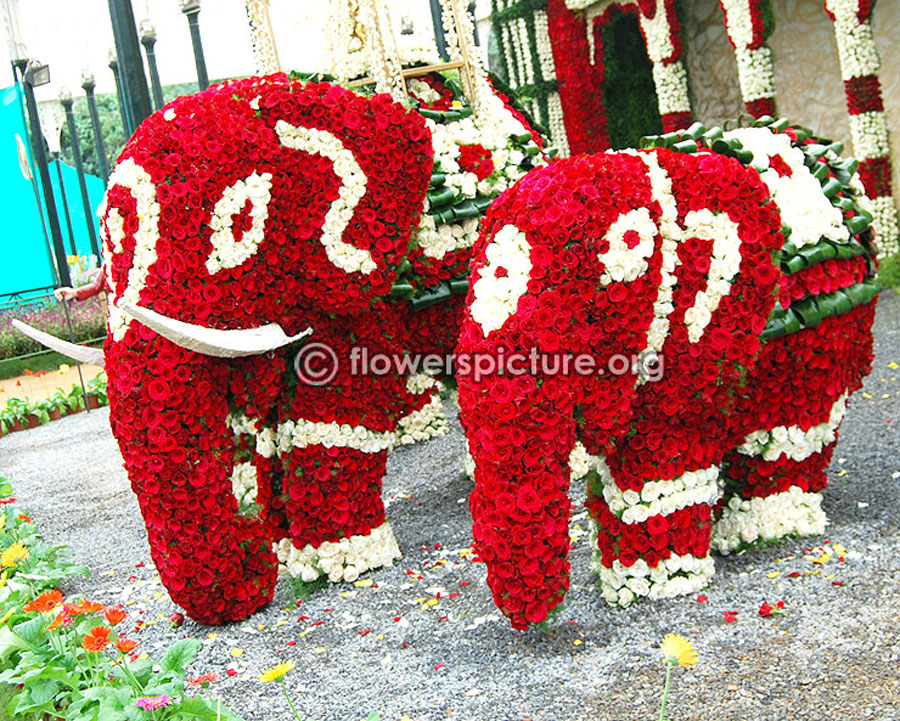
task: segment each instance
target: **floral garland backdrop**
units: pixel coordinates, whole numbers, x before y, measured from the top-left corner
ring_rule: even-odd
[[[900,252],[900,223],[891,185],[891,158],[890,143],[879,77],[880,59],[873,39],[870,21],[874,0],[825,0],[825,10],[833,22],[850,121],[850,130],[855,154],[861,161],[859,172],[869,198],[880,249],[883,256]]]
[[[553,106],[540,116],[564,155],[603,150],[609,147],[603,89],[605,72],[601,32],[617,11],[636,12],[652,69],[655,97],[646,101],[657,106],[665,132],[686,127],[692,120],[686,70],[681,59],[683,45],[675,0],[659,0],[648,2],[579,2],[575,0],[528,0],[521,2],[494,0],[492,20],[494,31],[500,40],[502,69],[519,96],[542,98],[550,91]],[[545,87],[540,84],[551,77],[554,83]]]
[[[452,78],[432,73],[409,83],[409,110],[382,93],[370,97],[327,83],[312,83],[279,74],[224,83],[194,96],[183,96],[149,118],[129,141],[111,177],[101,218],[111,300],[106,351],[112,426],[143,513],[154,560],[171,597],[198,621],[213,624],[243,618],[271,599],[278,569],[305,579],[353,580],[366,570],[389,564],[400,555],[379,494],[388,451],[395,446],[447,432],[436,379],[392,368],[385,375],[354,372],[356,354],[401,358],[406,351],[448,353],[455,342],[464,298],[454,286],[465,273],[480,216],[491,200],[529,170],[546,162],[541,139],[507,97],[488,88],[476,116]],[[213,357],[157,334],[130,314],[137,306],[194,328],[242,331],[276,321],[289,338],[308,326],[332,355],[293,367],[297,346],[234,359]],[[317,380],[332,371],[325,384],[303,382],[298,373]]]
[[[714,569],[711,547],[727,553],[755,540],[820,531],[824,522],[818,498],[847,398],[870,368],[874,301],[871,217],[860,205],[863,192],[855,173],[856,161],[839,159],[840,145],[824,145],[807,130],[765,118],[754,127],[725,132],[696,125],[688,131],[647,140],[656,149],[577,157],[530,173],[492,205],[476,248],[459,352],[497,357],[517,351],[549,358],[589,358],[593,369],[609,370],[614,356],[644,359],[633,372],[572,375],[554,369],[512,374],[459,374],[461,416],[474,460],[475,489],[470,499],[476,548],[485,562],[495,601],[517,629],[542,621],[562,599],[569,585],[569,479],[587,478],[589,511],[597,524],[597,562],[604,598],[624,607],[641,597],[662,598],[693,592],[708,584]],[[645,362],[666,364],[664,377],[653,383]],[[545,200],[566,197],[564,207]]]
[[[560,154],[564,157],[570,153],[549,32],[547,8],[547,0],[491,0],[491,25],[499,46],[500,72],[518,97],[527,100],[532,117],[547,130],[553,143],[560,149]]]
[[[562,0],[494,0],[492,18],[494,31],[500,41],[502,71],[520,96],[535,98],[539,117],[563,155],[601,150],[608,146],[601,86],[604,78],[602,50],[598,53],[595,39],[603,24],[594,8],[584,11],[591,3],[575,3]],[[681,61],[680,28],[673,0],[667,0],[658,11],[653,3],[639,7],[635,2],[616,3],[620,9],[639,10],[642,31],[653,66],[656,99],[650,101],[657,105],[666,131],[686,127],[691,120],[686,71]],[[609,12],[609,3],[602,5],[603,12]]]

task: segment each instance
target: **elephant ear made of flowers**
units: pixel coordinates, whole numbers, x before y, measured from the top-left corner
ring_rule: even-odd
[[[239,515],[230,477],[239,454],[228,416],[235,413],[272,422],[291,375],[285,371],[287,353],[268,353],[293,341],[311,327],[328,336],[327,319],[359,313],[377,304],[390,290],[405,257],[430,178],[432,153],[430,135],[421,118],[381,94],[369,99],[330,84],[308,84],[277,75],[227,83],[171,103],[145,121],[126,146],[110,178],[102,221],[110,297],[109,334],[105,348],[112,426],[146,522],[153,559],[172,598],[196,620],[213,624],[245,617],[272,598],[278,563],[271,544],[278,537],[263,512],[256,518]]]
[[[462,418],[475,464],[475,489],[470,499],[476,548],[486,564],[495,601],[517,629],[543,620],[564,596],[569,584],[569,463],[577,439],[602,465],[609,483],[590,488],[588,505],[715,465],[729,447],[724,416],[742,373],[753,363],[762,330],[773,307],[778,274],[772,259],[784,241],[779,214],[759,176],[731,158],[714,154],[680,155],[667,150],[627,151],[567,159],[531,172],[491,205],[476,247],[460,344],[459,384]],[[668,517],[673,532],[658,534],[657,559],[674,555],[705,563],[710,537],[711,506],[703,497]],[[656,356],[665,360],[665,378],[655,383],[648,373]],[[644,358],[636,373],[631,372],[637,358]]]

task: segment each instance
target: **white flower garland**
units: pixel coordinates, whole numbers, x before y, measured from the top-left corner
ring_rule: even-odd
[[[630,606],[638,597],[646,597],[654,600],[690,594],[698,591],[707,586],[715,571],[714,561],[710,556],[698,557],[690,555],[679,556],[673,553],[668,559],[661,560],[656,568],[651,569],[643,559],[639,559],[631,567],[625,567],[619,560],[614,561],[610,569],[595,563],[595,569],[598,568],[603,596],[607,603],[623,607]]]
[[[534,13],[534,18],[536,42],[536,52],[539,60],[542,76],[545,81],[549,81],[556,80],[555,64],[554,64],[552,47],[549,36],[548,16],[545,10],[539,10]]]
[[[859,21],[860,0],[825,0],[826,10],[833,16],[835,37],[837,42],[842,78],[845,82],[872,76],[877,77],[880,69],[880,60],[869,20]],[[851,135],[855,154],[861,161],[892,157],[887,122],[883,111],[872,111],[867,113],[849,115]],[[870,209],[881,257],[900,252],[900,221],[896,205],[891,195],[870,198]]]
[[[295,547],[290,539],[284,539],[272,546],[279,559],[281,574],[311,582],[324,575],[332,582],[352,582],[367,570],[383,567],[389,567],[402,555],[389,523],[385,522],[366,535],[355,535],[336,542],[323,542],[317,548],[308,543],[302,550]]]
[[[771,50],[765,46],[754,48],[754,31],[752,17],[751,4],[759,0],[720,0],[724,12],[726,29],[730,40],[734,47],[738,71],[738,77],[743,101],[747,103],[765,98],[773,98],[775,94],[774,70]]]
[[[900,220],[893,196],[884,196],[873,198],[868,198],[864,196],[860,203],[873,217],[873,225],[876,230],[876,236],[881,257],[891,255],[900,251]]]
[[[515,29],[518,33],[519,45],[521,49],[530,48],[531,44],[529,39],[527,25],[525,19],[520,17],[516,20]],[[524,80],[525,84],[533,84],[535,80],[533,63],[531,61],[530,52],[527,56],[522,52],[524,71]]]
[[[656,7],[652,19],[645,16],[643,12],[639,11],[638,16],[640,24],[646,43],[649,59],[654,65],[672,60],[675,52],[675,47],[672,36],[673,30],[669,22],[666,5],[666,0],[656,0]]]
[[[691,112],[687,72],[681,60],[667,64],[657,63],[653,65],[652,72],[657,95],[659,111],[661,115],[679,112]]]
[[[440,0],[442,10],[441,14],[447,52],[451,61],[459,62],[465,61],[470,72],[471,90],[472,97],[468,98],[477,116],[482,110],[484,105],[495,97],[482,64],[480,51],[474,40],[475,29],[468,8],[468,3],[463,0]],[[526,63],[521,78],[527,77],[526,73],[534,69]],[[517,36],[516,28],[511,28],[513,39]]]
[[[758,170],[779,209],[783,223],[792,229],[790,239],[797,248],[818,243],[822,237],[838,242],[849,241],[849,232],[844,225],[842,212],[823,194],[821,184],[805,165],[802,151],[792,146],[789,135],[776,133],[767,128],[742,128],[725,133],[726,139],[737,138],[745,149],[753,154],[752,166]],[[769,156],[779,157],[792,171],[791,176],[781,176],[770,167]]]
[[[206,262],[207,271],[212,275],[222,270],[236,267],[254,255],[263,239],[265,224],[268,217],[268,207],[271,197],[272,173],[258,174],[254,172],[245,179],[239,180],[224,190],[223,196],[215,205],[210,222],[213,232],[210,239],[213,247]],[[233,216],[240,213],[248,200],[251,204],[250,214],[252,221],[251,229],[244,232],[239,242],[234,236]]]
[[[881,111],[873,111],[854,115],[850,114],[848,118],[855,157],[861,161],[889,156],[891,151],[886,115]]]
[[[553,92],[547,96],[548,110],[548,129],[554,142],[558,146],[560,157],[569,157],[571,153],[565,129],[561,99],[558,92]]]
[[[532,266],[530,257],[531,247],[524,232],[513,225],[506,225],[495,233],[486,250],[486,263],[479,271],[479,278],[472,287],[474,299],[470,307],[472,318],[480,325],[485,336],[501,327],[516,311],[519,299],[525,294]],[[507,275],[503,277],[495,277],[495,271],[501,268],[507,270]]]
[[[274,128],[283,146],[313,154],[317,154],[332,160],[334,173],[342,180],[338,198],[332,202],[323,222],[320,241],[325,249],[329,261],[339,268],[349,273],[356,272],[370,274],[377,268],[370,251],[358,248],[344,241],[342,235],[352,219],[354,210],[366,192],[367,178],[350,150],[346,148],[339,138],[328,131],[290,124],[280,119]]]
[[[743,101],[747,103],[764,98],[774,98],[776,91],[774,75],[772,50],[764,46],[756,49],[736,48],[735,52],[739,83]]]
[[[319,445],[327,447],[349,448],[366,453],[376,453],[394,448],[396,441],[396,433],[375,431],[364,427],[334,422],[329,423],[300,420],[293,421],[289,420],[279,424],[275,433],[276,449],[282,453],[288,453],[293,449]]]
[[[858,17],[859,9],[859,0],[825,0],[825,7],[834,17],[835,38],[837,43],[842,79],[846,81],[859,77],[877,75],[880,69],[880,60],[868,20],[860,22]]]
[[[828,521],[821,507],[821,494],[802,491],[798,486],[791,486],[789,490],[762,498],[743,499],[738,496],[733,497],[726,506],[721,517],[713,527],[711,547],[721,554],[726,555],[748,544],[760,541],[775,541],[791,535],[809,536],[823,533]]]

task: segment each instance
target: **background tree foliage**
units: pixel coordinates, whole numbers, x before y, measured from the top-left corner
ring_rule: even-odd
[[[96,94],[97,106],[109,168],[113,167],[127,140],[123,126],[117,97],[115,93]],[[74,103],[73,110],[85,172],[100,177],[101,173],[88,104],[85,98],[80,98]],[[197,92],[197,83],[185,83],[162,87],[165,103],[170,102],[180,96]],[[61,135],[61,158],[68,164],[74,166],[75,161],[67,125],[64,124]]]

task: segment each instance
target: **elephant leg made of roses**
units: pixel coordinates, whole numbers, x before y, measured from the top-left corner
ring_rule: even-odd
[[[751,540],[820,531],[824,521],[816,491],[821,490],[847,397],[871,368],[873,294],[865,279],[872,271],[858,237],[868,223],[834,205],[811,172],[796,136],[756,128],[736,131],[755,168],[707,149],[688,154],[659,149],[575,157],[533,171],[491,205],[474,251],[470,289],[458,351],[461,417],[474,461],[473,534],[496,603],[518,630],[545,619],[569,589],[569,479],[587,477],[589,511],[597,526],[597,556],[602,590],[607,602],[626,606],[639,597],[661,598],[694,592],[707,584],[713,572],[710,545],[726,553]],[[822,239],[830,246],[827,283],[821,265],[787,276],[781,268],[790,223],[792,248],[808,251]],[[771,317],[781,329],[800,331],[769,339]]]
[[[351,580],[362,571],[391,562],[399,553],[379,496],[387,451],[395,444],[440,421],[440,400],[433,380],[392,371],[378,376],[351,372],[356,352],[397,357],[424,335],[422,323],[438,324],[452,348],[462,302],[412,316],[406,305],[386,300],[409,251],[411,233],[419,220],[431,171],[431,137],[421,117],[380,94],[369,100],[342,88],[275,77],[235,82],[177,100],[143,124],[128,143],[110,179],[102,220],[110,299],[106,359],[112,427],[146,523],[153,559],[171,596],[193,618],[208,625],[244,618],[272,598],[279,558],[304,578],[324,572],[333,580]],[[304,356],[302,370],[293,361],[306,340],[321,352]]]

